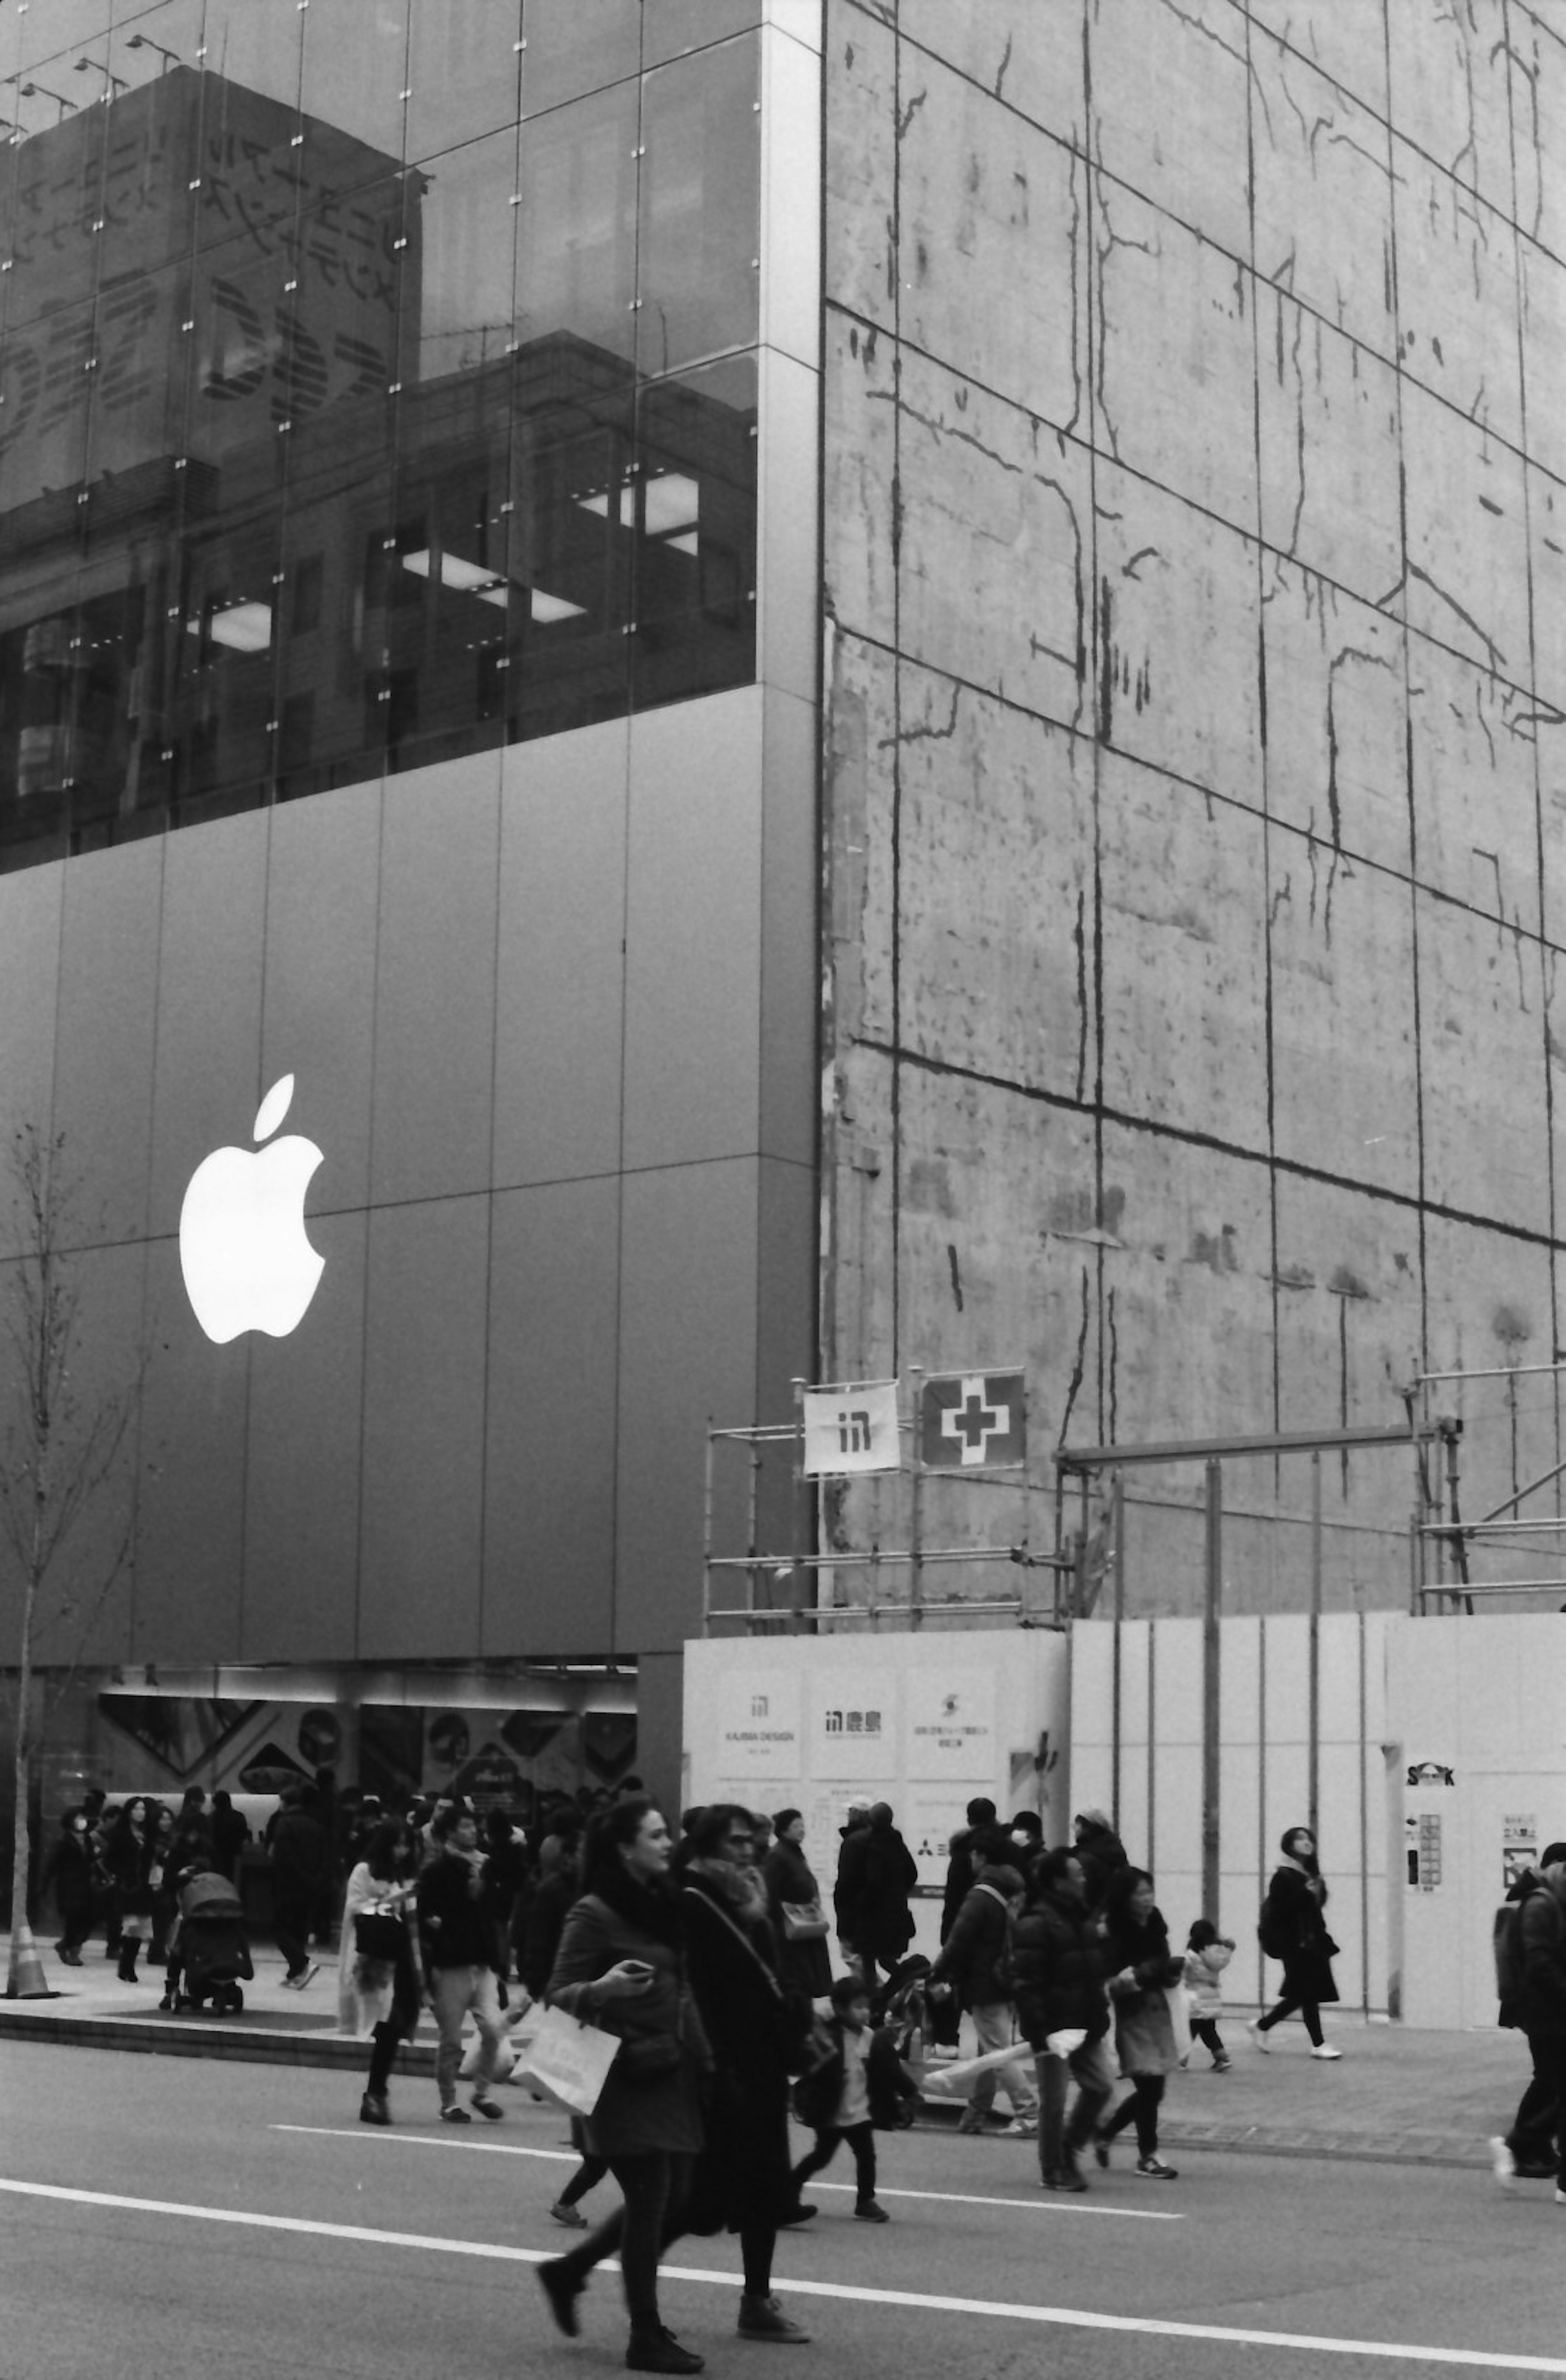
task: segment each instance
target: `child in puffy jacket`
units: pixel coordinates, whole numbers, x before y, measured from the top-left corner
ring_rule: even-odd
[[[1190,1999],[1192,2034],[1210,2051],[1214,2071],[1229,2070],[1232,2062],[1220,2035],[1217,2021],[1222,2010],[1220,1976],[1234,1953],[1234,1941],[1220,1936],[1213,1922],[1202,1917],[1194,1923],[1189,1933],[1184,1979]]]

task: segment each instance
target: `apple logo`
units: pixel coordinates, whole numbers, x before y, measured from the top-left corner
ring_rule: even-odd
[[[293,1134],[255,1153],[232,1146],[216,1149],[200,1163],[187,1186],[180,1216],[179,1250],[185,1285],[198,1322],[210,1340],[221,1344],[251,1329],[282,1338],[297,1329],[314,1295],[325,1262],[306,1237],[303,1208],[307,1189],[323,1154],[310,1140]],[[257,1143],[269,1140],[287,1113],[296,1080],[291,1074],[280,1079],[263,1099],[255,1119],[253,1136]]]

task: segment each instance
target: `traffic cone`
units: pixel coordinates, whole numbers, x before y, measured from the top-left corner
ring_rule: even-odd
[[[6,1998],[50,1998],[60,1996],[48,1985],[43,1966],[30,1927],[24,1923],[18,1930],[13,1945],[6,1992]]]

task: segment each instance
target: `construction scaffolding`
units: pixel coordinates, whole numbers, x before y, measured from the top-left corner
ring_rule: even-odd
[[[1544,1451],[1554,1455],[1561,1441],[1561,1390],[1566,1363],[1425,1373],[1415,1382],[1408,1402],[1421,1435],[1411,1561],[1413,1609],[1416,1612],[1473,1611],[1479,1601],[1513,1600],[1524,1608],[1566,1609],[1566,1514],[1559,1509],[1560,1483],[1566,1470],[1564,1456],[1518,1485],[1519,1471]],[[1497,1463],[1511,1482],[1507,1492],[1469,1519],[1462,1512],[1467,1474],[1476,1474],[1482,1492],[1499,1484]],[[1553,1487],[1553,1509],[1524,1512],[1521,1508]]]

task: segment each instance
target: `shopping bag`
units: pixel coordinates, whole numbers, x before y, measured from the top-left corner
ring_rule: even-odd
[[[1192,2043],[1189,2005],[1185,1989],[1182,1984],[1165,1987],[1164,1995],[1174,2036],[1174,2046],[1177,2058],[1183,2063],[1189,2058]]]
[[[512,2037],[507,2034],[498,2045],[494,2055],[491,2078],[495,2083],[511,2080],[518,2052]],[[460,2079],[471,2079],[477,2071],[482,2045],[481,2036],[476,2033],[466,2045],[459,2069]]]
[[[920,2092],[927,2097],[966,2096],[972,2082],[980,2075],[988,2071],[996,2070],[1019,2059],[1026,2062],[1032,2055],[1026,2042],[1018,2042],[975,2057],[925,2069],[920,2078]]]
[[[1065,2028],[1047,2035],[1046,2047],[1049,2054],[1067,2059],[1085,2045],[1087,2035],[1086,2028]]]
[[[515,2081],[579,2115],[589,2116],[595,2107],[620,2046],[620,2037],[577,2020],[559,2008],[547,2008],[514,2070]]]

